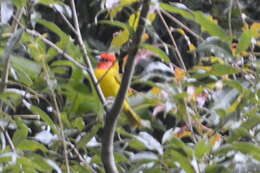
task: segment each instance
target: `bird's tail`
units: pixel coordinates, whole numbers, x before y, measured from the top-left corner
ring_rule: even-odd
[[[132,109],[126,101],[124,104],[124,105],[123,109],[128,118],[134,126],[135,127],[139,128],[143,127],[143,125],[142,121],[143,121],[139,115],[132,110]]]

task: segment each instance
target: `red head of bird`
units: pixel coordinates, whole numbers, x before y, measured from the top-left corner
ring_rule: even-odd
[[[97,67],[100,69],[107,69],[111,67],[116,61],[116,58],[114,54],[108,53],[102,53],[99,57],[99,62]]]

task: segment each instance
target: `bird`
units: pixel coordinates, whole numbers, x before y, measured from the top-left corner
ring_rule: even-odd
[[[97,79],[103,93],[106,98],[109,97],[115,97],[118,93],[120,86],[121,80],[119,72],[119,66],[115,55],[111,53],[103,53],[98,56],[99,61],[95,70],[95,75]],[[143,126],[143,122],[141,118],[132,108],[127,101],[126,99],[123,104],[123,110],[124,112],[127,116],[129,120],[130,120],[133,127],[137,127],[139,128]]]

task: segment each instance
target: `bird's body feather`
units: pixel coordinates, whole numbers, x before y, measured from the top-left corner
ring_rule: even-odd
[[[114,97],[116,96],[119,90],[120,86],[120,76],[118,70],[118,64],[115,62],[117,61],[105,61],[99,63],[95,71],[95,75],[98,80],[104,95],[107,97],[113,96]],[[138,127],[142,126],[142,121],[140,117],[133,111],[131,107],[126,100],[125,100],[123,104],[123,109],[125,113],[133,124],[133,125]],[[105,55],[103,58],[106,57]]]
[[[115,70],[113,69],[107,70],[109,69],[96,69],[95,71],[95,75],[98,80],[104,95],[106,96],[104,97],[116,96],[118,92],[120,84],[116,76]]]

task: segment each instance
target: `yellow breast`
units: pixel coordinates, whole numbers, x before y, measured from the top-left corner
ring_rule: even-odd
[[[107,73],[107,70],[103,69],[96,69],[95,71],[95,75],[98,80],[104,95],[106,96],[104,97],[115,96],[116,96],[118,92],[120,86],[116,78],[117,74],[117,73],[114,69],[110,69]]]

